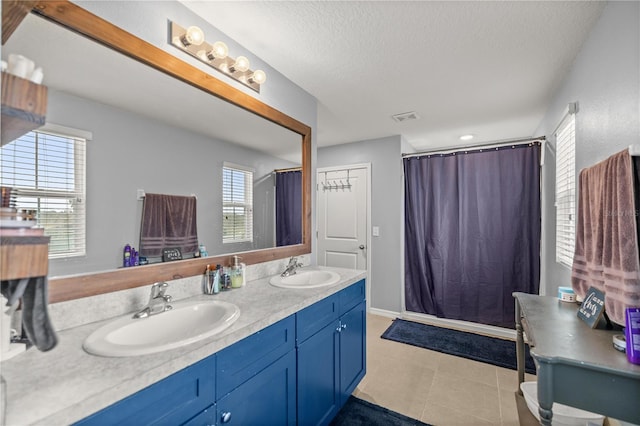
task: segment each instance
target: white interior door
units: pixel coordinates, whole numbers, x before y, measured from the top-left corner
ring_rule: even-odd
[[[317,170],[318,240],[318,254],[317,259],[318,265],[366,270],[367,266],[368,194],[368,166],[344,166],[344,168],[321,168]]]

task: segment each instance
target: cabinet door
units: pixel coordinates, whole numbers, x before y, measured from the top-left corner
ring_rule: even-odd
[[[223,424],[249,426],[273,426],[296,425],[296,352],[292,350],[228,394],[218,401],[216,407],[218,424]]]
[[[340,405],[342,406],[364,376],[366,371],[366,321],[365,302],[363,301],[340,318],[341,325],[340,340]]]
[[[335,415],[339,408],[339,332],[339,322],[336,320],[326,326],[317,333],[298,346],[298,424],[303,426],[327,424]]]

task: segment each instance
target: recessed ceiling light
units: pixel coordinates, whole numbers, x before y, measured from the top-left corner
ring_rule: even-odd
[[[474,138],[474,135],[472,134],[468,134],[464,135],[461,135],[459,139],[463,141],[468,141]]]

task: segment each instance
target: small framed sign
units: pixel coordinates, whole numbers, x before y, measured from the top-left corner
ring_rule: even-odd
[[[586,294],[584,299],[577,313],[577,316],[588,324],[592,328],[596,327],[600,318],[604,312],[604,305],[605,297],[604,293],[593,287],[590,287]]]
[[[181,249],[177,247],[175,248],[163,248],[162,252],[162,256],[163,262],[171,261],[182,260],[182,256]]]

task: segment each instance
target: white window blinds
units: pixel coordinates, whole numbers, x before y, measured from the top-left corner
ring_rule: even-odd
[[[569,112],[559,126],[555,134],[556,146],[556,261],[570,268],[572,267],[575,246],[576,214],[575,141],[575,114]]]
[[[50,236],[49,259],[86,255],[85,194],[85,152],[86,140],[78,137],[72,137],[40,131],[33,131],[1,147],[0,155],[0,182],[2,186],[12,187],[15,198],[14,206],[19,212],[28,211],[35,213],[37,225],[44,228],[45,235]]]
[[[225,163],[223,170],[223,243],[238,242],[249,242],[253,240],[253,172],[243,168]]]

